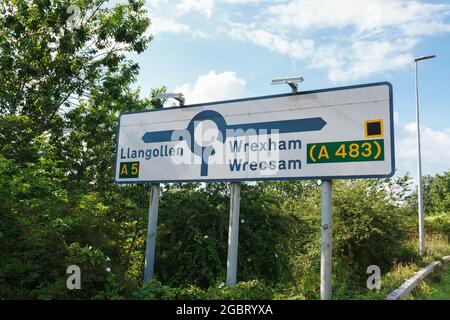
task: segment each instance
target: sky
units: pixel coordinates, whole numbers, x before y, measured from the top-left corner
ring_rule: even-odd
[[[450,170],[450,0],[400,0],[147,0],[146,5],[153,22],[148,32],[154,37],[145,53],[131,57],[140,64],[140,74],[136,85],[141,88],[143,96],[147,96],[152,88],[166,86],[169,92],[183,92],[188,104],[291,92],[286,85],[270,86],[271,78],[303,76],[305,81],[299,85],[299,90],[311,90],[384,81],[392,82],[394,94],[396,160],[397,175],[417,175],[417,155],[414,65],[413,58],[422,55],[437,54],[435,59],[420,62],[419,69],[423,174],[435,174]]]

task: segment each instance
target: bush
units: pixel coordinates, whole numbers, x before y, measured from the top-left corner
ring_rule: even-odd
[[[147,283],[139,290],[133,294],[133,299],[156,300],[231,300],[263,300],[272,299],[274,296],[273,290],[268,287],[260,281],[254,280],[246,282],[241,282],[233,287],[214,286],[204,290],[195,286],[189,286],[182,288],[175,288],[163,285],[159,281],[153,280]]]
[[[446,237],[450,238],[450,213],[443,213],[437,215],[429,216],[425,217],[425,224],[427,232],[435,233],[439,233],[446,236]]]
[[[158,280],[172,287],[179,286],[185,287],[191,284],[205,289],[225,278],[226,272],[227,247],[229,212],[229,193],[226,183],[215,183],[204,186],[189,184],[180,186],[170,185],[163,190],[158,221],[158,226],[155,275]],[[263,187],[242,184],[242,204],[241,205],[238,256],[238,277],[242,282],[255,279],[273,283],[290,277],[287,250],[291,234],[295,229],[296,221],[289,216],[282,213],[276,200]]]
[[[360,181],[344,181],[336,184],[334,202],[333,249],[336,263],[335,274],[342,282],[347,283],[345,290],[352,290],[365,285],[367,267],[371,265],[378,265],[384,273],[391,268],[396,259],[402,261],[411,259],[414,255],[404,244],[408,236],[405,213],[400,209],[400,205],[391,199],[382,181],[358,180]]]
[[[132,294],[133,299],[146,300],[185,300],[204,299],[206,293],[201,289],[194,286],[189,286],[185,288],[174,288],[169,286],[163,285],[159,281],[155,280],[151,280],[143,285],[143,286]]]
[[[206,298],[212,300],[265,300],[272,299],[274,295],[274,291],[261,282],[256,280],[251,280],[253,281],[241,282],[233,287],[226,287],[222,288],[212,287],[207,291]]]

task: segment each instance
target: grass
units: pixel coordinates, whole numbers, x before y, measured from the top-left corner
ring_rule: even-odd
[[[399,287],[408,279],[425,266],[450,254],[450,247],[447,237],[436,235],[428,235],[426,240],[427,250],[427,255],[422,257],[417,253],[411,253],[417,250],[417,239],[406,242],[404,250],[409,253],[403,259],[393,263],[389,271],[385,270],[381,275],[381,288],[377,290],[367,289],[365,278],[359,283],[346,281],[345,277],[336,278],[333,287],[333,299],[340,300],[383,300],[393,291]],[[200,289],[192,286],[187,288],[172,288],[164,286],[155,282],[139,292],[135,298],[140,299],[258,299],[290,300],[319,299],[319,294],[317,286],[319,278],[315,277],[298,286],[286,287],[281,286],[270,287],[259,281],[240,282],[236,287],[220,289],[216,286],[206,290]],[[406,299],[450,299],[450,264],[447,264],[445,269],[443,266],[439,267],[416,287]]]
[[[418,286],[411,295],[412,299],[421,300],[450,300],[450,267],[448,263],[447,265],[441,268],[441,270],[437,271],[435,275],[425,281]]]
[[[429,299],[436,300],[450,300],[450,269],[447,265],[447,270],[441,275],[439,284],[437,286],[433,287],[430,293],[426,295],[425,295],[424,299],[429,300]]]
[[[448,263],[444,266],[438,267],[425,279],[421,281],[411,293],[405,298],[408,300],[428,300],[443,299],[445,300],[450,299],[450,269]],[[430,234],[426,236],[427,255],[414,262],[413,264],[418,270],[433,262],[440,260],[442,257],[450,254],[450,248],[448,238],[446,235],[434,234]],[[393,273],[397,274],[399,272],[394,269]],[[410,245],[415,244],[412,241]]]
[[[405,281],[413,276],[418,271],[427,265],[440,259],[444,256],[450,254],[450,249],[448,237],[437,234],[426,235],[427,254],[423,257],[418,256],[412,260],[407,262],[398,262],[394,264],[389,272],[382,274],[381,281],[381,289],[372,291],[370,290],[364,293],[357,294],[350,299],[384,299],[394,290],[401,286]],[[440,273],[437,269],[434,273],[428,276],[427,280],[421,282],[406,299],[426,299],[436,285],[442,281],[439,278]],[[446,280],[449,281],[448,286],[440,288],[450,296],[450,271],[447,266],[447,276]],[[416,248],[418,240],[414,239],[405,244],[412,249]]]
[[[353,299],[368,300],[382,300],[386,298],[391,292],[401,286],[406,280],[414,275],[420,268],[416,264],[411,262],[412,263],[396,263],[391,270],[385,274],[381,278],[381,289],[372,291],[368,289],[366,293],[361,294],[351,298]]]
[[[427,235],[425,240],[427,252],[428,261],[424,261],[428,264],[440,259],[444,256],[450,254],[449,249],[449,240],[446,235],[436,234],[430,234],[432,235]]]

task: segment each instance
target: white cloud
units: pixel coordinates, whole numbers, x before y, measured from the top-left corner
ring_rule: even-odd
[[[157,16],[153,16],[151,19],[152,24],[146,33],[153,35],[163,33],[174,33],[172,34],[188,33],[194,38],[200,38],[205,39],[210,37],[209,34],[201,30],[193,30],[189,25],[178,22],[172,17],[168,18]]]
[[[427,174],[433,175],[445,171],[450,170],[450,129],[446,129],[441,131],[432,129],[423,125],[421,128],[421,143],[422,165],[422,172],[425,176]],[[417,127],[415,121],[404,125],[400,124],[395,128],[396,132],[396,139],[395,143],[396,149],[396,155],[398,174],[402,175],[408,172],[416,179],[417,175]]]
[[[196,38],[206,39],[210,37],[209,34],[201,30],[197,30],[192,33],[192,35],[195,39]]]
[[[146,0],[146,6],[151,7],[158,8],[162,6],[163,5],[168,3],[168,0]]]
[[[406,27],[402,27],[404,34],[410,36],[431,36],[442,33],[450,32],[450,25],[440,22],[426,22],[428,23],[420,22],[415,23],[411,23]]]
[[[238,78],[235,72],[228,71],[221,73],[217,73],[213,70],[208,73],[209,74],[199,76],[195,83],[186,83],[174,89],[173,92],[180,92],[184,94],[187,104],[201,103],[215,101],[239,98],[245,96],[245,88],[246,84],[245,80]]]
[[[298,61],[304,61],[307,68],[325,72],[328,80],[335,83],[353,81],[401,69],[411,64],[412,57],[419,54],[415,49],[424,38],[450,32],[450,3],[446,0],[358,0],[178,0],[174,3],[167,0],[149,0],[150,12],[159,16],[152,21],[155,32],[188,33],[194,38],[212,38],[221,30],[232,39],[251,43]],[[210,21],[200,19],[202,31],[198,30],[199,23],[189,18],[189,24],[180,23],[176,18],[182,15],[194,12],[198,13]],[[253,5],[245,10],[238,5]],[[215,14],[214,19],[210,19]]]
[[[269,0],[222,0],[222,2],[229,4],[252,4],[264,2],[271,1]]]
[[[214,1],[212,0],[182,0],[176,5],[176,9],[180,11],[182,15],[193,11],[196,11],[202,14],[208,19],[210,18],[213,12],[214,6]]]
[[[433,30],[436,32],[447,29],[448,25],[440,24],[450,11],[450,4],[430,4],[423,1],[399,0],[297,0],[286,3],[273,5],[265,10],[265,17],[271,19],[279,24],[301,30],[353,27],[357,32],[370,31],[379,31],[385,28],[399,28],[405,31],[418,23],[434,24]],[[428,30],[425,34],[429,34]]]
[[[324,69],[328,70],[328,79],[334,82],[338,82],[356,79],[368,76],[372,74],[402,68],[410,64],[413,58],[411,51],[417,43],[417,39],[411,39],[406,38],[389,41],[387,40],[381,41],[363,41],[355,40],[349,47],[345,48],[335,45],[319,47],[314,53],[309,67],[316,69]]]
[[[437,35],[450,31],[450,3],[429,3],[417,0],[295,0],[293,1],[279,1],[266,6],[262,5],[260,9],[247,24],[229,22],[228,35],[233,39],[249,42],[298,60],[305,60],[309,68],[326,71],[328,79],[333,82],[342,82],[361,78],[402,68],[411,63],[415,48],[423,37]]]
[[[168,18],[156,17],[156,16],[151,19],[152,23],[152,24],[149,30],[151,34],[156,34],[164,32],[175,33],[189,32],[191,28],[187,25],[180,23],[176,22],[173,18]]]
[[[231,29],[228,33],[230,37],[236,40],[247,41],[268,48],[273,51],[285,55],[287,55],[295,59],[303,59],[311,55],[314,45],[314,41],[309,39],[300,41],[294,40],[295,41],[290,41],[280,36],[264,30],[256,29],[252,29],[242,25],[241,26],[237,26]]]

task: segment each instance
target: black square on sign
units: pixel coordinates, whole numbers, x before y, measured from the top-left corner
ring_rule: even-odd
[[[374,136],[381,135],[381,122],[370,122],[366,124],[367,126],[367,135],[370,136]]]

